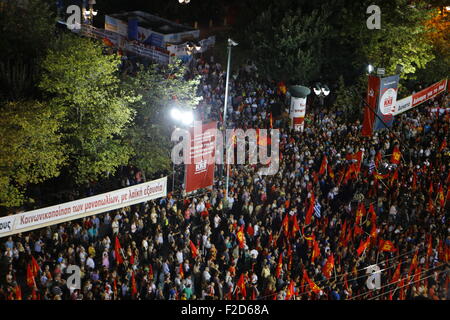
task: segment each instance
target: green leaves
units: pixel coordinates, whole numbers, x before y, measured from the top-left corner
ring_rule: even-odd
[[[121,140],[126,126],[132,120],[134,113],[129,104],[135,101],[135,97],[119,87],[118,68],[121,60],[115,55],[104,55],[100,43],[70,35],[64,35],[58,41],[58,45],[53,49],[49,51],[42,64],[43,74],[38,87],[48,96],[51,108],[64,114],[62,121],[61,130],[63,140],[67,145],[66,151],[73,174],[77,183],[81,183],[96,179],[107,172],[114,172],[117,167],[127,163],[131,151],[128,146],[121,144]]]
[[[9,207],[22,205],[27,199],[24,192],[30,183],[38,183],[50,178],[58,176],[61,167],[66,159],[61,141],[61,136],[58,132],[59,126],[59,115],[55,113],[46,105],[36,101],[9,102],[1,107],[2,113],[0,120],[0,162],[0,205]]]

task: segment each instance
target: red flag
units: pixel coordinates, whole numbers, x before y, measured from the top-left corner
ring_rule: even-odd
[[[31,258],[31,267],[33,274],[35,277],[38,276],[38,273],[41,269],[35,258],[32,255]]]
[[[373,204],[370,204],[369,208],[368,213],[371,214],[371,224],[376,224],[376,221],[377,217],[374,209]]]
[[[373,239],[371,240],[375,240],[377,236],[377,229],[376,224],[372,224],[371,232],[370,233],[370,237]]]
[[[198,251],[196,247],[192,241],[191,239],[190,241],[190,245],[192,258],[196,259],[195,258],[197,257],[198,253]]]
[[[411,187],[414,192],[417,188],[417,174],[415,170],[413,173],[412,187]]]
[[[282,224],[283,231],[285,236],[288,237],[289,237],[289,225],[288,214],[286,213],[283,219]]]
[[[363,152],[361,151],[356,152],[358,153],[351,154],[347,154],[346,156],[346,160],[357,160],[357,164],[359,165],[362,160],[363,156]]]
[[[276,269],[276,277],[279,278],[281,273],[282,267],[282,253],[280,253],[278,263]]]
[[[388,177],[389,177],[389,173],[384,174],[380,174],[375,170],[374,169],[373,175],[376,180],[384,179]]]
[[[34,288],[33,286],[32,291],[32,300],[39,300],[39,297],[35,289]]]
[[[445,203],[445,201],[443,189],[442,185],[441,184],[439,190],[438,195],[439,199],[441,208],[443,208]]]
[[[311,262],[314,262],[316,258],[320,255],[320,249],[318,243],[315,239],[314,237],[313,242],[313,246]]]
[[[149,264],[149,268],[148,275],[149,279],[152,280],[154,276],[153,273],[153,271],[152,264]]]
[[[115,242],[115,253],[116,263],[119,265],[123,263],[123,258],[121,252],[121,246],[118,238],[116,235]]]
[[[419,250],[417,249],[412,259],[410,268],[409,273],[409,275],[412,275],[414,270],[417,268],[418,264],[418,252]]]
[[[418,268],[417,268],[413,278],[413,281],[417,287],[419,285],[421,272],[421,267],[420,267]]]
[[[15,296],[16,300],[22,300],[22,294],[21,289],[19,285],[16,285],[15,290]]]
[[[432,254],[433,250],[432,243],[432,235],[430,234],[428,238],[427,254],[427,261],[428,259]]]
[[[394,173],[391,178],[390,184],[392,187],[393,182],[398,180],[398,167],[394,172]]]
[[[239,242],[239,246],[241,249],[244,248],[245,244],[244,226],[245,225],[241,225],[239,230],[236,235]]]
[[[293,220],[292,233],[292,237],[295,237],[296,233],[300,230],[300,227],[298,223],[297,216],[295,213]]]
[[[179,272],[181,279],[184,279],[184,274],[183,265],[182,262],[179,266]]]
[[[319,175],[323,175],[325,172],[327,165],[327,158],[324,154],[323,158],[319,172]]]
[[[334,264],[334,257],[332,253],[327,259],[327,260],[323,268],[322,267],[322,272],[327,279],[330,279],[331,275],[332,270],[333,272]]]
[[[332,180],[333,178],[334,180],[335,176],[331,166],[329,165],[327,165],[327,168],[328,174]]]
[[[393,284],[397,282],[398,282],[398,281],[400,277],[401,265],[402,263],[400,262],[397,266],[397,267],[394,273],[392,280],[391,279],[391,284]]]
[[[405,278],[402,278],[398,285],[399,289],[400,289],[399,294],[399,300],[403,300],[405,299],[404,290],[405,284],[404,286]]]
[[[363,229],[356,224],[354,225],[353,236],[355,237],[359,235],[364,233]]]
[[[394,252],[398,250],[396,249],[391,241],[387,240],[380,239],[379,246],[379,250],[381,251]]]
[[[382,160],[382,156],[380,151],[378,151],[375,157],[375,165],[377,169],[378,167],[378,165],[381,160]]]
[[[131,285],[131,291],[133,298],[137,293],[137,288],[136,283],[135,276],[134,272],[132,272]]]
[[[35,286],[35,279],[32,270],[31,263],[27,264],[27,285],[32,288]]]
[[[311,290],[315,293],[320,293],[321,289],[321,288],[317,286],[317,284],[313,283],[315,282],[311,280],[307,274],[306,269],[304,272],[304,276],[309,285]]]
[[[361,240],[359,248],[358,247],[357,251],[359,257],[362,253],[368,246],[370,242],[370,237],[371,239],[370,235],[364,242]]]
[[[246,291],[246,287],[245,283],[244,274],[242,273],[237,283],[237,287],[239,288],[241,293],[245,300],[247,294]]]
[[[361,222],[362,217],[366,216],[366,211],[365,207],[363,203],[360,203],[356,212],[356,220],[355,222],[358,226]]]
[[[399,149],[398,145],[396,145],[393,150],[393,152],[391,156],[390,162],[393,164],[397,164],[397,166],[400,162],[401,157],[401,153]]]
[[[313,213],[315,201],[314,193],[311,194],[310,202],[308,210],[306,214],[305,223],[307,225],[311,223],[311,218]]]
[[[294,282],[291,280],[287,290],[287,292],[285,300],[289,300],[295,295]]]
[[[447,146],[447,142],[445,138],[444,139],[439,149],[439,152],[442,152]]]
[[[254,228],[250,225],[252,224],[249,224],[246,230],[246,232],[249,236],[253,237],[254,233]]]

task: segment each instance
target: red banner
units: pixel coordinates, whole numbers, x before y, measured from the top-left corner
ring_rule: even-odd
[[[397,101],[395,110],[393,115],[397,115],[417,106],[426,101],[433,98],[446,90],[447,84],[447,79],[444,79],[412,95]]]
[[[205,188],[213,185],[215,164],[216,136],[215,131],[217,127],[217,122],[210,122],[190,129],[190,149],[188,157],[188,160],[185,165],[185,189],[187,193],[194,191],[201,188]]]
[[[365,106],[364,113],[364,118],[363,122],[362,133],[361,131],[362,136],[368,137],[372,136],[375,117],[374,112],[378,111],[377,110],[377,98],[379,93],[380,83],[380,78],[376,76],[369,76],[368,82],[368,86],[367,95],[366,101],[369,106]]]

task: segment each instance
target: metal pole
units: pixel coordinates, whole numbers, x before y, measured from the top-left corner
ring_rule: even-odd
[[[231,55],[231,45],[229,41],[228,42],[228,52],[227,71],[226,78],[225,97],[224,106],[223,123],[224,137],[226,137],[226,127],[227,121],[226,123],[227,111],[228,96],[229,84],[230,69]],[[229,176],[229,172],[228,155],[228,151],[227,149],[225,163],[227,167],[226,174],[226,184],[225,201],[228,207],[228,198]]]

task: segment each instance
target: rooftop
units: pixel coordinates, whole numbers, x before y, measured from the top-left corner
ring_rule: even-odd
[[[108,15],[114,18],[124,21],[128,21],[128,19],[133,18],[137,18],[139,26],[162,34],[172,34],[185,32],[197,30],[194,28],[176,23],[154,15],[145,12],[139,11],[133,11],[131,12],[127,12]]]

